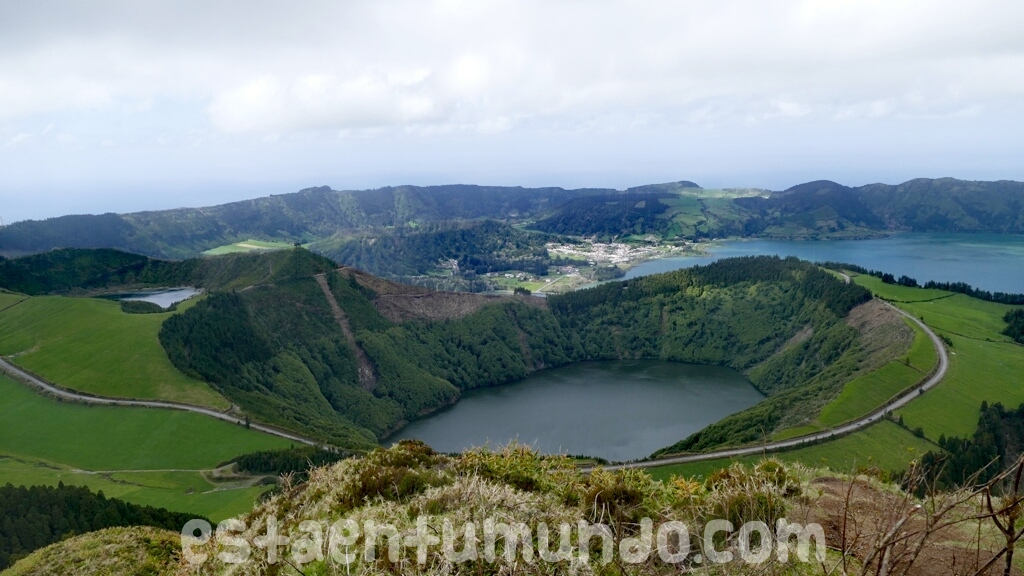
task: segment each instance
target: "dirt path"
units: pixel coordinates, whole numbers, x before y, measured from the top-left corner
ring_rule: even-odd
[[[372,392],[376,384],[375,372],[372,364],[361,347],[357,344],[346,315],[338,303],[331,290],[324,274],[317,274],[315,278],[328,302],[333,315],[355,355],[358,363],[358,376],[361,387]]]

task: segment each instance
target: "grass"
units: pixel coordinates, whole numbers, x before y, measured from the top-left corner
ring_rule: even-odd
[[[915,337],[910,349],[905,355],[892,361],[878,369],[855,379],[845,385],[839,396],[823,408],[817,419],[822,428],[832,427],[870,413],[904,390],[917,384],[935,368],[938,358],[930,338],[913,322],[906,320],[907,324],[915,330]]]
[[[899,306],[923,320],[937,332],[985,341],[1013,343],[1013,339],[1000,333],[1006,326],[1003,317],[1012,306],[978,300],[961,294],[957,294],[949,298],[936,301],[901,304]]]
[[[914,435],[892,422],[883,421],[864,430],[832,441],[804,448],[770,454],[786,462],[799,462],[809,466],[827,467],[838,472],[851,472],[863,467],[876,467],[886,471],[904,469],[908,463],[928,451],[938,449],[935,445]],[[729,465],[735,461],[751,464],[765,457],[759,455],[731,459],[727,458],[684,464],[669,465],[650,469],[650,473],[657,479],[666,480],[673,476],[702,476]]]
[[[909,302],[897,304],[903,309],[921,318],[938,333],[945,335],[952,341],[949,372],[942,382],[898,412],[910,428],[922,427],[927,437],[935,441],[940,435],[969,437],[976,428],[982,402],[1000,402],[1008,408],[1015,408],[1024,402],[1024,388],[1021,384],[1024,371],[1024,348],[1000,332],[1006,327],[1002,316],[1014,307],[975,299],[961,294],[955,294],[946,298],[929,300],[921,297],[935,291],[887,285],[874,278],[862,275],[854,279],[860,284],[867,286],[880,296],[891,299],[902,295]]]
[[[293,247],[293,243],[272,241],[266,241],[251,239],[217,247],[204,251],[203,254],[209,256],[213,256],[234,253],[240,253],[249,252],[257,250],[271,250],[284,249]]]
[[[88,405],[56,401],[37,393],[21,383],[0,375],[0,419],[4,424],[0,429],[0,451],[6,454],[32,457],[90,470],[181,469],[205,469],[245,452],[289,446],[288,441],[203,415],[178,410]]]
[[[267,486],[241,487],[223,486],[209,482],[198,472],[143,472],[111,474],[98,474],[40,460],[0,456],[0,476],[5,484],[9,482],[15,486],[56,485],[61,481],[66,485],[86,486],[95,491],[102,491],[105,496],[118,498],[137,504],[166,508],[170,510],[187,512],[207,517],[216,522],[249,511],[261,493],[267,490]]]
[[[287,447],[291,444],[286,440],[197,414],[172,410],[84,405],[57,401],[38,394],[24,385],[0,375],[0,422],[0,453],[8,457],[0,462],[0,477],[6,483],[55,485],[58,481],[87,485],[96,490],[134,502],[205,514],[236,513],[249,509],[260,489],[250,488],[209,492],[217,487],[204,479],[198,470],[207,470],[242,453]],[[134,471],[113,473],[106,477],[86,471]]]
[[[950,356],[950,369],[942,383],[930,390],[898,412],[904,418],[906,425],[912,428],[923,427],[928,438],[937,439],[940,435],[964,437],[969,437],[976,429],[982,401],[999,402],[1009,408],[1015,408],[1024,402],[1024,347],[1010,343],[985,342],[953,335],[951,339],[953,343]]]
[[[926,438],[920,438],[891,422],[882,422],[860,432],[828,442],[778,454],[781,459],[847,472],[862,466],[875,466],[884,470],[898,470],[924,452],[938,448],[933,442],[941,436],[969,437],[976,429],[982,401],[999,402],[1010,409],[1024,403],[1024,348],[999,332],[1005,328],[1004,314],[1013,307],[941,291],[890,285],[870,276],[857,275],[854,281],[871,289],[877,296],[896,302],[899,307],[924,320],[935,331],[950,338],[950,368],[944,380],[896,413],[910,430],[921,426]],[[932,369],[937,360],[932,343],[919,331],[912,346],[906,355],[877,371],[849,384],[839,398],[823,410],[819,424],[829,425],[843,421],[858,413],[865,413],[906,385],[912,384]],[[661,467],[650,470],[655,477],[664,479],[673,475],[700,476],[730,464],[733,458]],[[820,429],[818,424],[785,431],[775,438],[793,437]],[[757,461],[760,457],[736,459],[745,462]]]
[[[873,276],[848,272],[857,284],[862,285],[881,297],[894,302],[908,302],[937,299],[949,296],[954,293],[941,290],[916,288],[884,283],[881,279]]]
[[[24,295],[0,290],[0,312],[12,306],[17,304],[27,297]]]
[[[203,382],[187,377],[171,364],[157,338],[161,323],[172,313],[152,314],[127,314],[122,311],[118,302],[100,299],[40,295],[0,312],[0,355],[7,356],[15,363],[49,380],[67,388],[98,395],[127,398],[168,400],[223,409],[231,404]],[[178,308],[184,309],[194,303],[188,302]]]

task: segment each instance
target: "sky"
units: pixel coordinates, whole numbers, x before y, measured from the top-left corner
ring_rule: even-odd
[[[707,187],[784,188],[809,180],[830,179],[851,185],[945,176],[979,180],[1024,179],[1024,3],[1019,0],[860,0],[572,1],[404,0],[278,2],[37,0],[0,3],[0,218],[4,223],[75,213],[121,212],[214,204],[323,185],[338,189],[455,183],[613,188],[687,179]]]

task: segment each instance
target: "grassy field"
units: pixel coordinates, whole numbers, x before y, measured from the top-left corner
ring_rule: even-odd
[[[934,291],[887,285],[875,278],[861,275],[854,280],[869,288],[881,297],[894,300],[897,296],[906,301],[898,306],[922,319],[935,331],[950,338],[954,345],[950,349],[950,369],[943,382],[898,412],[910,428],[923,427],[927,437],[936,440],[940,435],[968,437],[976,427],[982,401],[999,402],[1011,409],[1024,402],[1024,348],[999,332],[1006,326],[1002,316],[1014,307],[980,300],[957,293],[945,298],[933,299],[921,297],[931,295]]]
[[[0,453],[7,458],[0,461],[0,480],[17,484],[55,484],[59,481],[88,485],[94,489],[135,502],[212,515],[238,513],[250,507],[259,488],[240,488],[210,492],[222,487],[205,480],[198,471],[212,469],[218,464],[246,452],[286,447],[291,444],[286,440],[200,415],[181,411],[140,408],[93,406],[61,402],[40,395],[21,383],[0,375],[0,422]]]
[[[938,358],[931,339],[914,323],[907,318],[906,323],[915,331],[914,341],[908,353],[883,366],[879,369],[861,376],[846,384],[838,397],[823,408],[817,419],[822,428],[834,426],[868,414],[902,391],[918,383],[935,368]]]
[[[267,490],[266,486],[238,486],[208,482],[199,472],[147,472],[107,474],[98,474],[80,470],[45,461],[18,457],[0,456],[0,479],[5,484],[9,482],[16,486],[50,485],[55,487],[60,481],[67,485],[86,486],[95,491],[102,491],[106,497],[115,497],[140,505],[148,505],[205,516],[215,522],[249,511],[261,493]]]
[[[118,302],[100,299],[41,296],[34,297],[0,312],[0,355],[8,357],[15,363],[64,387],[93,394],[116,397],[167,400],[225,409],[230,403],[203,382],[187,377],[171,364],[157,338],[161,323],[171,314],[127,314],[122,311]],[[184,309],[194,303],[188,302],[178,308]]]
[[[809,466],[828,467],[839,472],[851,472],[864,467],[876,467],[885,471],[904,469],[908,463],[928,451],[938,449],[936,445],[917,437],[892,422],[884,421],[859,432],[825,443],[770,455],[787,462],[799,462]],[[657,479],[667,479],[673,476],[703,476],[713,471],[729,465],[734,461],[752,463],[760,460],[766,456],[752,456],[736,459],[721,459],[693,463],[664,466],[650,469],[651,474]]]
[[[292,243],[250,239],[244,241],[221,246],[204,251],[203,254],[209,256],[222,255],[224,254],[249,252],[257,250],[272,250],[289,248],[294,247]]]
[[[0,312],[22,301],[27,297],[23,295],[0,290]]]
[[[873,276],[849,273],[856,283],[870,289],[877,295],[893,302],[912,302],[938,299],[952,296],[953,293],[941,290],[931,289],[915,288],[883,283],[881,279]]]

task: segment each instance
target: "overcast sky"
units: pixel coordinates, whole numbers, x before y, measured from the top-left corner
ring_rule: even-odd
[[[707,187],[750,186],[778,189],[812,179],[831,179],[853,185],[928,177],[1024,180],[1024,3],[1019,0],[784,0],[648,1],[531,1],[213,2],[209,1],[53,2],[0,2],[0,217],[5,222],[64,214],[198,206],[322,185],[345,190],[401,184],[461,183],[616,187],[688,179]]]

